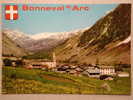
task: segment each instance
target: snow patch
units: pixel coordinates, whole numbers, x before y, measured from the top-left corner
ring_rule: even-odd
[[[85,27],[87,28],[74,30],[67,32],[49,32],[39,33],[34,35],[30,35],[31,38],[35,40],[46,39],[50,39],[48,38],[53,39],[65,39],[78,34],[79,32],[82,33],[90,28],[91,27]]]
[[[117,46],[122,45],[120,44],[125,44],[131,41],[131,36],[129,36],[129,37],[117,44]]]

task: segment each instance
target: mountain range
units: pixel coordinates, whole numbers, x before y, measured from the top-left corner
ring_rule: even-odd
[[[40,52],[45,52],[50,50],[54,50],[58,62],[75,63],[84,63],[88,64],[92,63],[93,64],[97,62],[101,64],[119,64],[121,63],[126,64],[130,64],[130,58],[131,38],[131,5],[129,4],[120,4],[120,5],[108,13],[100,19],[93,25],[84,29],[77,30],[69,32],[60,32],[50,33],[48,32],[40,33],[33,35],[26,35],[25,33],[15,30],[4,29],[2,33],[3,33],[4,38],[3,39],[3,52],[5,55],[8,51],[8,54],[14,47],[14,51],[19,51],[23,51],[22,55],[28,54],[28,52],[36,53],[42,51]],[[16,52],[13,53],[17,55]],[[8,45],[6,44],[8,41]]]
[[[52,33],[48,32],[40,33],[33,35],[29,35],[20,31],[16,30],[4,29],[2,31],[4,39],[3,37],[3,44],[5,44],[5,39],[6,41],[11,42],[7,40],[11,39],[10,40],[12,41],[12,45],[14,42],[14,45],[18,45],[20,48],[25,49],[26,52],[27,50],[27,54],[30,53],[30,54],[33,53],[39,52],[43,50],[43,51],[47,51],[53,49],[53,48],[67,40],[69,38],[77,34],[82,30],[76,30],[68,32],[58,32]],[[8,46],[3,45],[3,48],[6,48],[6,50],[10,51],[10,47],[11,47],[9,43]],[[14,48],[14,51],[20,51],[16,49],[18,48]],[[6,53],[5,49],[3,50],[4,54]],[[86,29],[82,29],[83,32]],[[21,51],[23,51],[22,49]],[[17,53],[16,55],[18,55]],[[15,55],[15,52],[14,53]]]

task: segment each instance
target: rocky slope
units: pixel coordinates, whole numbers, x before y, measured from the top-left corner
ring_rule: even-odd
[[[130,36],[131,32],[131,5],[129,4],[121,4],[116,8],[98,21],[89,29],[85,31],[81,34],[75,36],[69,39],[64,43],[57,47],[55,50],[58,62],[59,61],[64,62],[83,63],[93,63],[93,65],[97,61],[102,64],[117,64],[121,63],[126,64],[130,64],[130,44],[131,40]]]
[[[29,50],[28,48],[32,46],[32,43],[34,43],[34,40],[30,38],[31,37],[22,32],[17,30],[3,29],[5,30],[2,30],[4,34],[14,42],[21,47],[26,49]]]
[[[2,55],[8,55],[19,56],[23,56],[27,54],[27,51],[26,50],[22,48],[14,42],[9,38],[8,38],[6,34],[3,33],[2,36]]]

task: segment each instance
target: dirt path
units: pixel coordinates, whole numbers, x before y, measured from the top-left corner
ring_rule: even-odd
[[[43,75],[44,78],[48,80],[53,80],[61,82],[73,83],[73,81],[68,79],[58,77],[47,75]]]
[[[64,78],[58,77],[47,75],[43,75],[43,79],[44,78],[48,80],[52,80],[60,82],[65,82],[77,85],[80,84],[81,85],[81,83],[77,82],[73,80],[66,79]],[[89,84],[82,84],[83,85],[82,86],[86,86],[90,88],[95,88],[97,87]]]

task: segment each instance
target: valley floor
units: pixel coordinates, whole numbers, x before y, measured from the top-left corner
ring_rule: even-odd
[[[3,67],[2,76],[2,93],[5,94],[120,94],[129,95],[131,90],[131,82],[130,78],[116,78],[112,81],[106,80],[100,80],[95,78],[91,78],[84,76],[74,76],[67,74],[63,73],[59,73],[48,71],[44,71],[37,69],[27,69],[19,67],[18,68],[8,67],[4,66],[6,67]]]

